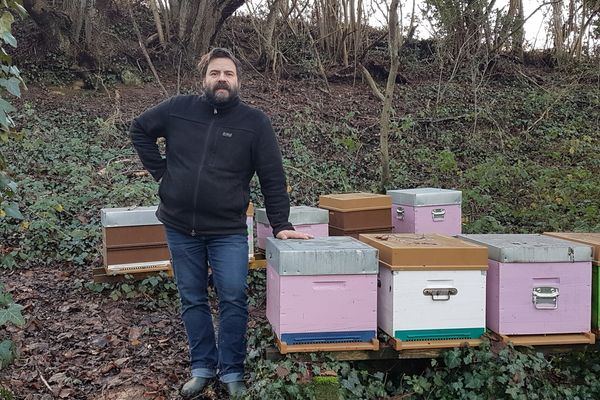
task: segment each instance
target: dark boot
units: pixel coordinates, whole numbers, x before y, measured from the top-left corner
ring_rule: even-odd
[[[181,396],[186,399],[189,399],[202,393],[205,388],[209,382],[211,378],[194,377],[184,384],[180,392]]]
[[[229,395],[235,398],[244,395],[246,391],[246,387],[243,381],[234,381],[225,384],[226,388],[227,391]]]

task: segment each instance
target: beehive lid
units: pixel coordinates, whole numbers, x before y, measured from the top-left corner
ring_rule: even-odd
[[[462,200],[462,193],[461,191],[436,188],[416,188],[412,189],[387,190],[387,194],[390,195],[394,204],[406,205],[415,207],[420,206],[427,206],[446,205],[461,204]]]
[[[342,274],[376,274],[378,270],[377,249],[350,237],[337,236],[339,237],[325,237],[306,240],[294,239],[281,240],[273,238],[266,238],[266,260],[280,275],[319,275]]]
[[[543,234],[549,236],[550,236],[562,239],[585,244],[592,247],[592,254],[593,260],[595,264],[600,264],[600,233],[586,233],[564,232],[547,232]]]
[[[305,206],[294,206],[290,207],[289,222],[293,225],[322,224],[327,224],[329,221],[329,211],[320,208]],[[266,212],[266,208],[256,208],[256,221],[265,224],[270,224]]]
[[[320,196],[319,203],[320,208],[337,211],[351,211],[370,210],[386,208],[391,208],[392,202],[390,196],[386,195],[360,192],[356,193],[348,193],[324,195]]]
[[[395,233],[393,234],[360,234],[359,239],[379,250],[379,258],[383,265],[394,270],[427,270],[454,269],[467,270],[471,269],[482,270],[487,269],[488,258],[486,247],[467,242],[452,237],[435,234],[407,234]]]
[[[460,235],[457,237],[488,247],[489,258],[496,261],[504,263],[534,263],[557,262],[568,262],[591,261],[592,250],[590,246],[549,236],[537,234],[470,234],[468,235]]]
[[[101,220],[102,226],[106,228],[111,227],[139,226],[148,225],[161,225],[162,223],[157,219],[156,215],[157,206],[152,206],[148,207],[135,207],[113,208],[105,208],[101,209]]]

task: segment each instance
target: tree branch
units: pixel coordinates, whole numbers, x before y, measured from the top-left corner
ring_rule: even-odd
[[[385,101],[385,97],[382,93],[373,79],[369,71],[361,64],[359,64],[362,73],[373,92],[373,93],[381,102]]]

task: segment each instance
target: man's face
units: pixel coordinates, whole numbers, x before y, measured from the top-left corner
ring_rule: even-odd
[[[216,104],[223,103],[237,96],[240,87],[237,76],[235,64],[230,58],[215,58],[209,62],[203,82],[205,93],[210,100]]]

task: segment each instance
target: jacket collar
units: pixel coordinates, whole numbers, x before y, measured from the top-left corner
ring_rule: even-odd
[[[207,104],[214,110],[218,111],[219,113],[228,111],[232,109],[239,104],[241,100],[240,100],[239,96],[236,96],[226,102],[222,103],[214,103],[209,100],[206,95],[202,95],[202,97],[203,101]]]

